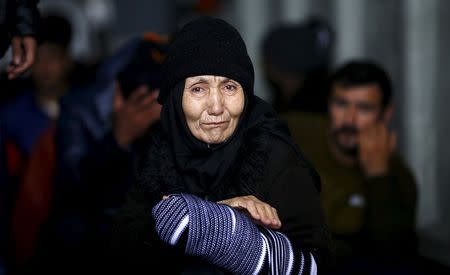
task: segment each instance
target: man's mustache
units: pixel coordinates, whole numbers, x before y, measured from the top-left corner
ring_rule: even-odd
[[[349,125],[345,125],[341,127],[333,130],[333,135],[345,134],[352,135],[357,135],[359,131],[358,130],[355,126]]]

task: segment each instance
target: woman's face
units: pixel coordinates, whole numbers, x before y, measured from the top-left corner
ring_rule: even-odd
[[[198,139],[209,144],[216,144],[224,142],[234,133],[244,108],[244,102],[245,100],[243,88],[238,82],[222,76],[204,75],[186,78],[182,101],[182,107],[188,127],[192,134]]]

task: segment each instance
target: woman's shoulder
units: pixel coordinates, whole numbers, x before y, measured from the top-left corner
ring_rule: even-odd
[[[253,127],[247,131],[243,147],[247,149],[245,153],[259,151],[262,153],[267,155],[267,162],[273,166],[282,168],[282,167],[294,165],[298,165],[305,168],[309,168],[312,165],[306,159],[304,154],[294,139],[287,124],[282,119],[271,119],[266,123],[262,123]]]
[[[297,166],[298,165],[302,167],[307,167],[309,164],[306,159],[304,155],[298,146],[294,143],[279,137],[273,135],[270,142],[271,145],[269,149],[269,163],[270,163],[276,166],[284,167],[293,165]]]
[[[293,163],[297,163],[299,160],[301,163],[302,157],[301,152],[298,152],[294,145],[289,143],[281,138],[276,136],[272,136],[270,144],[271,144],[269,152],[270,155],[270,159],[280,163],[281,164]]]
[[[160,122],[157,122],[148,129],[148,130],[137,142],[138,147],[140,152],[146,151],[150,150],[152,146],[155,147],[159,147],[165,144],[166,142],[163,135],[162,127]]]
[[[295,174],[304,177],[309,177],[315,184],[317,189],[320,190],[320,177],[313,165],[311,163],[304,155],[300,148],[294,143],[275,136],[272,139],[267,166],[267,179],[271,181],[279,175],[287,171],[294,170]]]

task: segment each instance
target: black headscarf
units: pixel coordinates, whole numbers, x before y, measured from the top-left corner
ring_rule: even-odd
[[[163,105],[161,116],[161,133],[152,133],[154,142],[139,165],[138,181],[146,185],[149,193],[158,196],[172,192],[187,191],[203,197],[211,195],[217,198],[221,196],[251,193],[251,187],[245,188],[258,182],[257,177],[265,171],[265,166],[274,136],[280,138],[298,150],[291,138],[286,124],[280,121],[271,106],[254,95],[253,87],[254,81],[254,70],[243,39],[235,28],[223,20],[207,17],[202,17],[188,23],[177,33],[169,46],[166,57],[162,65],[163,78],[158,101]],[[245,100],[244,108],[234,133],[225,142],[218,144],[207,144],[195,138],[188,128],[182,108],[182,99],[186,78],[200,75],[211,75],[227,77],[239,83],[244,90]],[[297,155],[302,158],[300,151]],[[252,179],[243,179],[244,176]],[[234,188],[235,192],[229,190]]]
[[[199,195],[205,195],[218,188],[220,184],[228,174],[236,161],[240,149],[244,141],[244,137],[247,132],[254,127],[263,127],[272,134],[290,142],[289,134],[285,125],[276,118],[276,114],[269,104],[252,94],[245,93],[245,105],[237,126],[233,134],[225,142],[218,144],[208,144],[195,138],[188,128],[182,108],[182,100],[185,81],[182,81],[174,87],[168,96],[167,100],[163,106],[161,114],[161,122],[165,138],[169,143],[173,156],[174,161],[180,175],[186,187],[190,190]]]

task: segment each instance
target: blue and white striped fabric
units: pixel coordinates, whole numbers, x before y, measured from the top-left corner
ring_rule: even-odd
[[[187,229],[187,240],[185,250],[187,255],[197,256],[217,266],[236,274],[317,274],[317,267],[313,255],[308,252],[297,251],[292,247],[291,243],[285,235],[276,231],[255,225],[246,215],[226,205],[209,202],[188,194],[175,194],[155,205],[152,213],[156,223],[156,230],[160,238],[165,242],[173,246],[177,245],[180,238]]]

